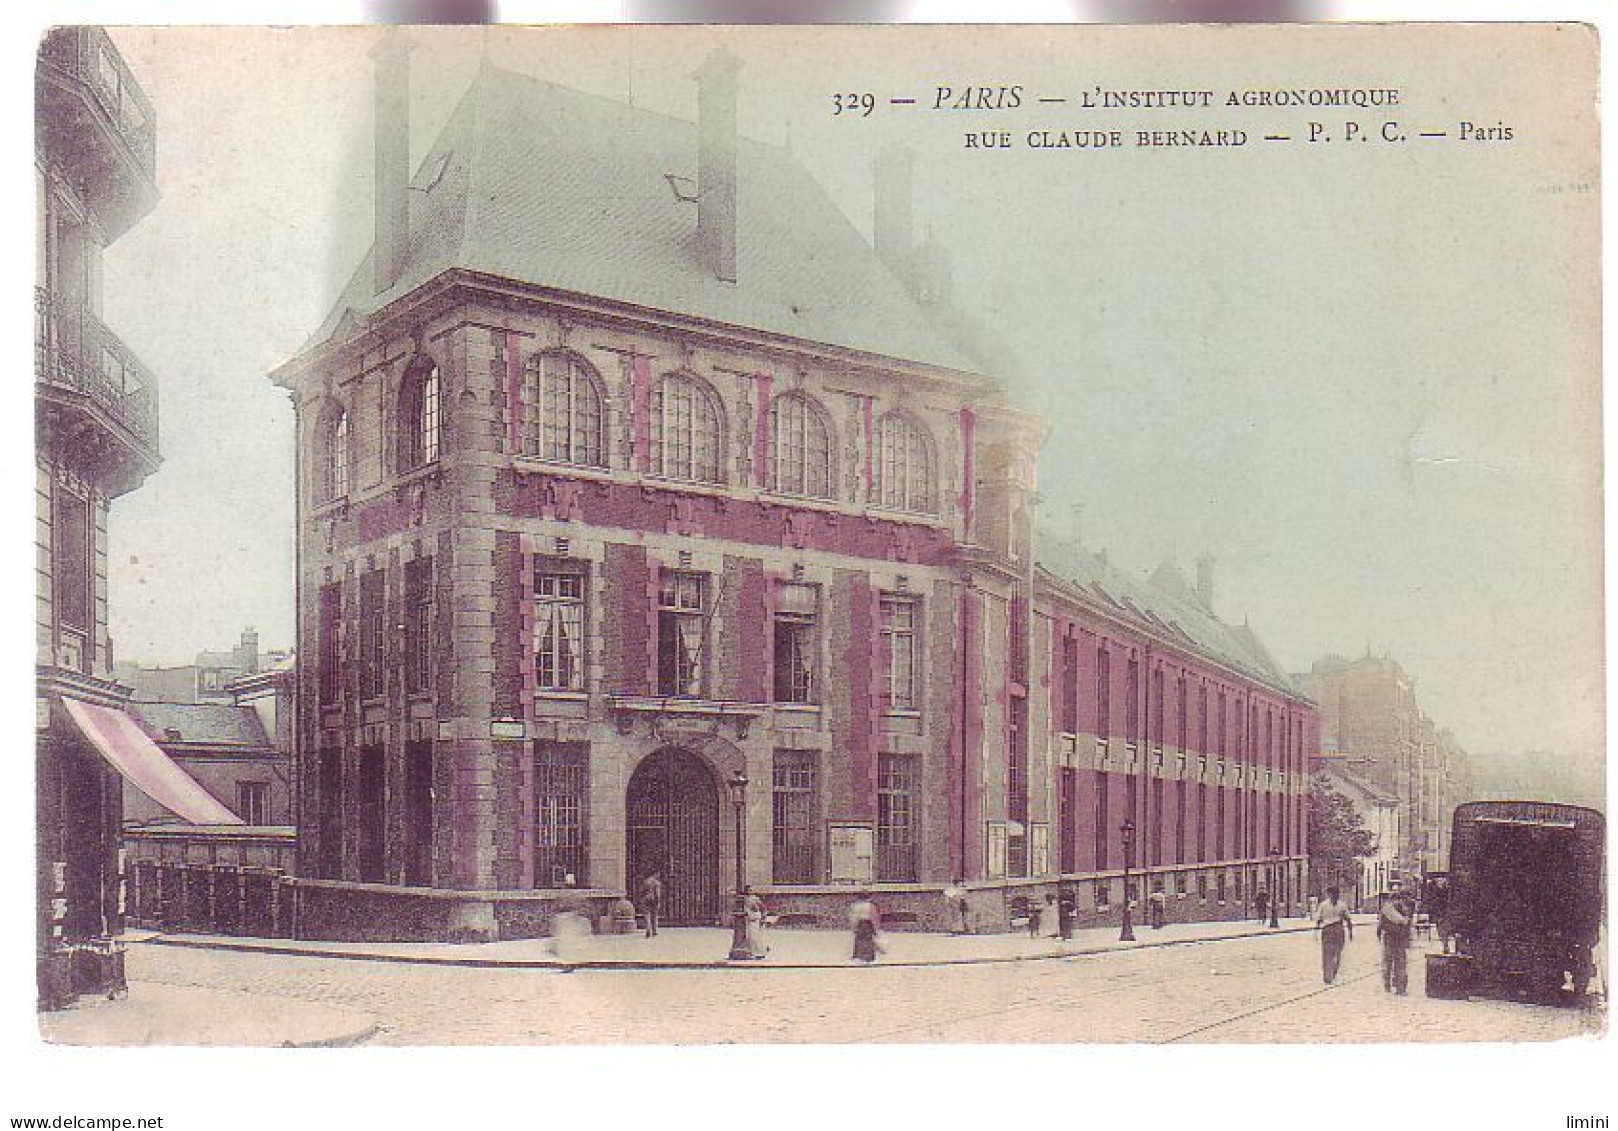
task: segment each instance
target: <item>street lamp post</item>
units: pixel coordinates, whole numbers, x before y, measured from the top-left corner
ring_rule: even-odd
[[[1124,883],[1122,921],[1119,941],[1135,941],[1133,930],[1130,893],[1131,883],[1131,870],[1135,828],[1133,822],[1127,819],[1120,826],[1124,860]]]
[[[728,782],[735,813],[735,885],[733,919],[733,937],[729,957],[732,961],[752,959],[753,955],[748,941],[744,867],[745,855],[745,797],[748,779],[743,771],[737,769]]]
[[[1273,844],[1270,849],[1271,863],[1271,890],[1269,928],[1276,928],[1280,926],[1278,918],[1278,907],[1281,897],[1280,848]]]

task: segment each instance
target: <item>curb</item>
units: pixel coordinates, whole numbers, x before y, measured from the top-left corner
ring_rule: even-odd
[[[1060,961],[1168,947],[1275,937],[1286,934],[1313,933],[1314,926],[1289,926],[1258,932],[1224,934],[1190,938],[1153,939],[1124,945],[1094,946],[1067,951],[1049,951],[1032,954],[860,963],[849,960],[841,962],[792,962],[768,963],[722,960],[682,962],[678,961],[586,959],[574,962],[557,959],[507,959],[442,955],[405,955],[327,950],[304,947],[175,938],[158,934],[132,944],[354,961],[483,969],[552,970],[565,974],[580,970],[687,971],[706,970],[797,971],[823,969],[899,969]]]
[[[346,1048],[362,1045],[380,1032],[380,1026],[373,1022],[357,1030],[336,1036],[303,1041],[285,1040],[277,1047],[291,1049]]]

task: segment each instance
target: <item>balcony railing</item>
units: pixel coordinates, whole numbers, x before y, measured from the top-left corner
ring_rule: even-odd
[[[131,432],[138,441],[155,452],[158,446],[158,407],[157,384],[155,376],[119,338],[87,310],[75,304],[64,303],[41,288],[35,290],[36,381],[83,394]]]
[[[124,60],[103,29],[98,27],[61,27],[50,31],[41,50],[42,61],[85,86],[99,109],[149,177],[155,177],[155,120],[152,107]]]

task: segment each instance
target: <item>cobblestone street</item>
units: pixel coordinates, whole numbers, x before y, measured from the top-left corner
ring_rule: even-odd
[[[1031,962],[929,967],[797,970],[586,970],[480,969],[135,945],[129,954],[131,980],[317,1001],[372,1017],[378,1044],[686,1043],[1183,1042],[1241,1043],[1547,1041],[1600,1032],[1601,1012],[1486,1001],[1441,1002],[1423,996],[1421,952],[1412,952],[1410,997],[1395,997],[1382,991],[1372,933],[1363,929],[1347,950],[1339,983],[1322,991],[1316,939],[1305,933]]]

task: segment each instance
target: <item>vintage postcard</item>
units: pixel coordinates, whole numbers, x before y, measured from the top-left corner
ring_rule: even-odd
[[[1274,1044],[1557,1041],[1606,1031],[1598,36],[1583,24],[1499,26],[54,28],[39,43],[36,78],[37,1019],[44,1041],[72,1045]]]

